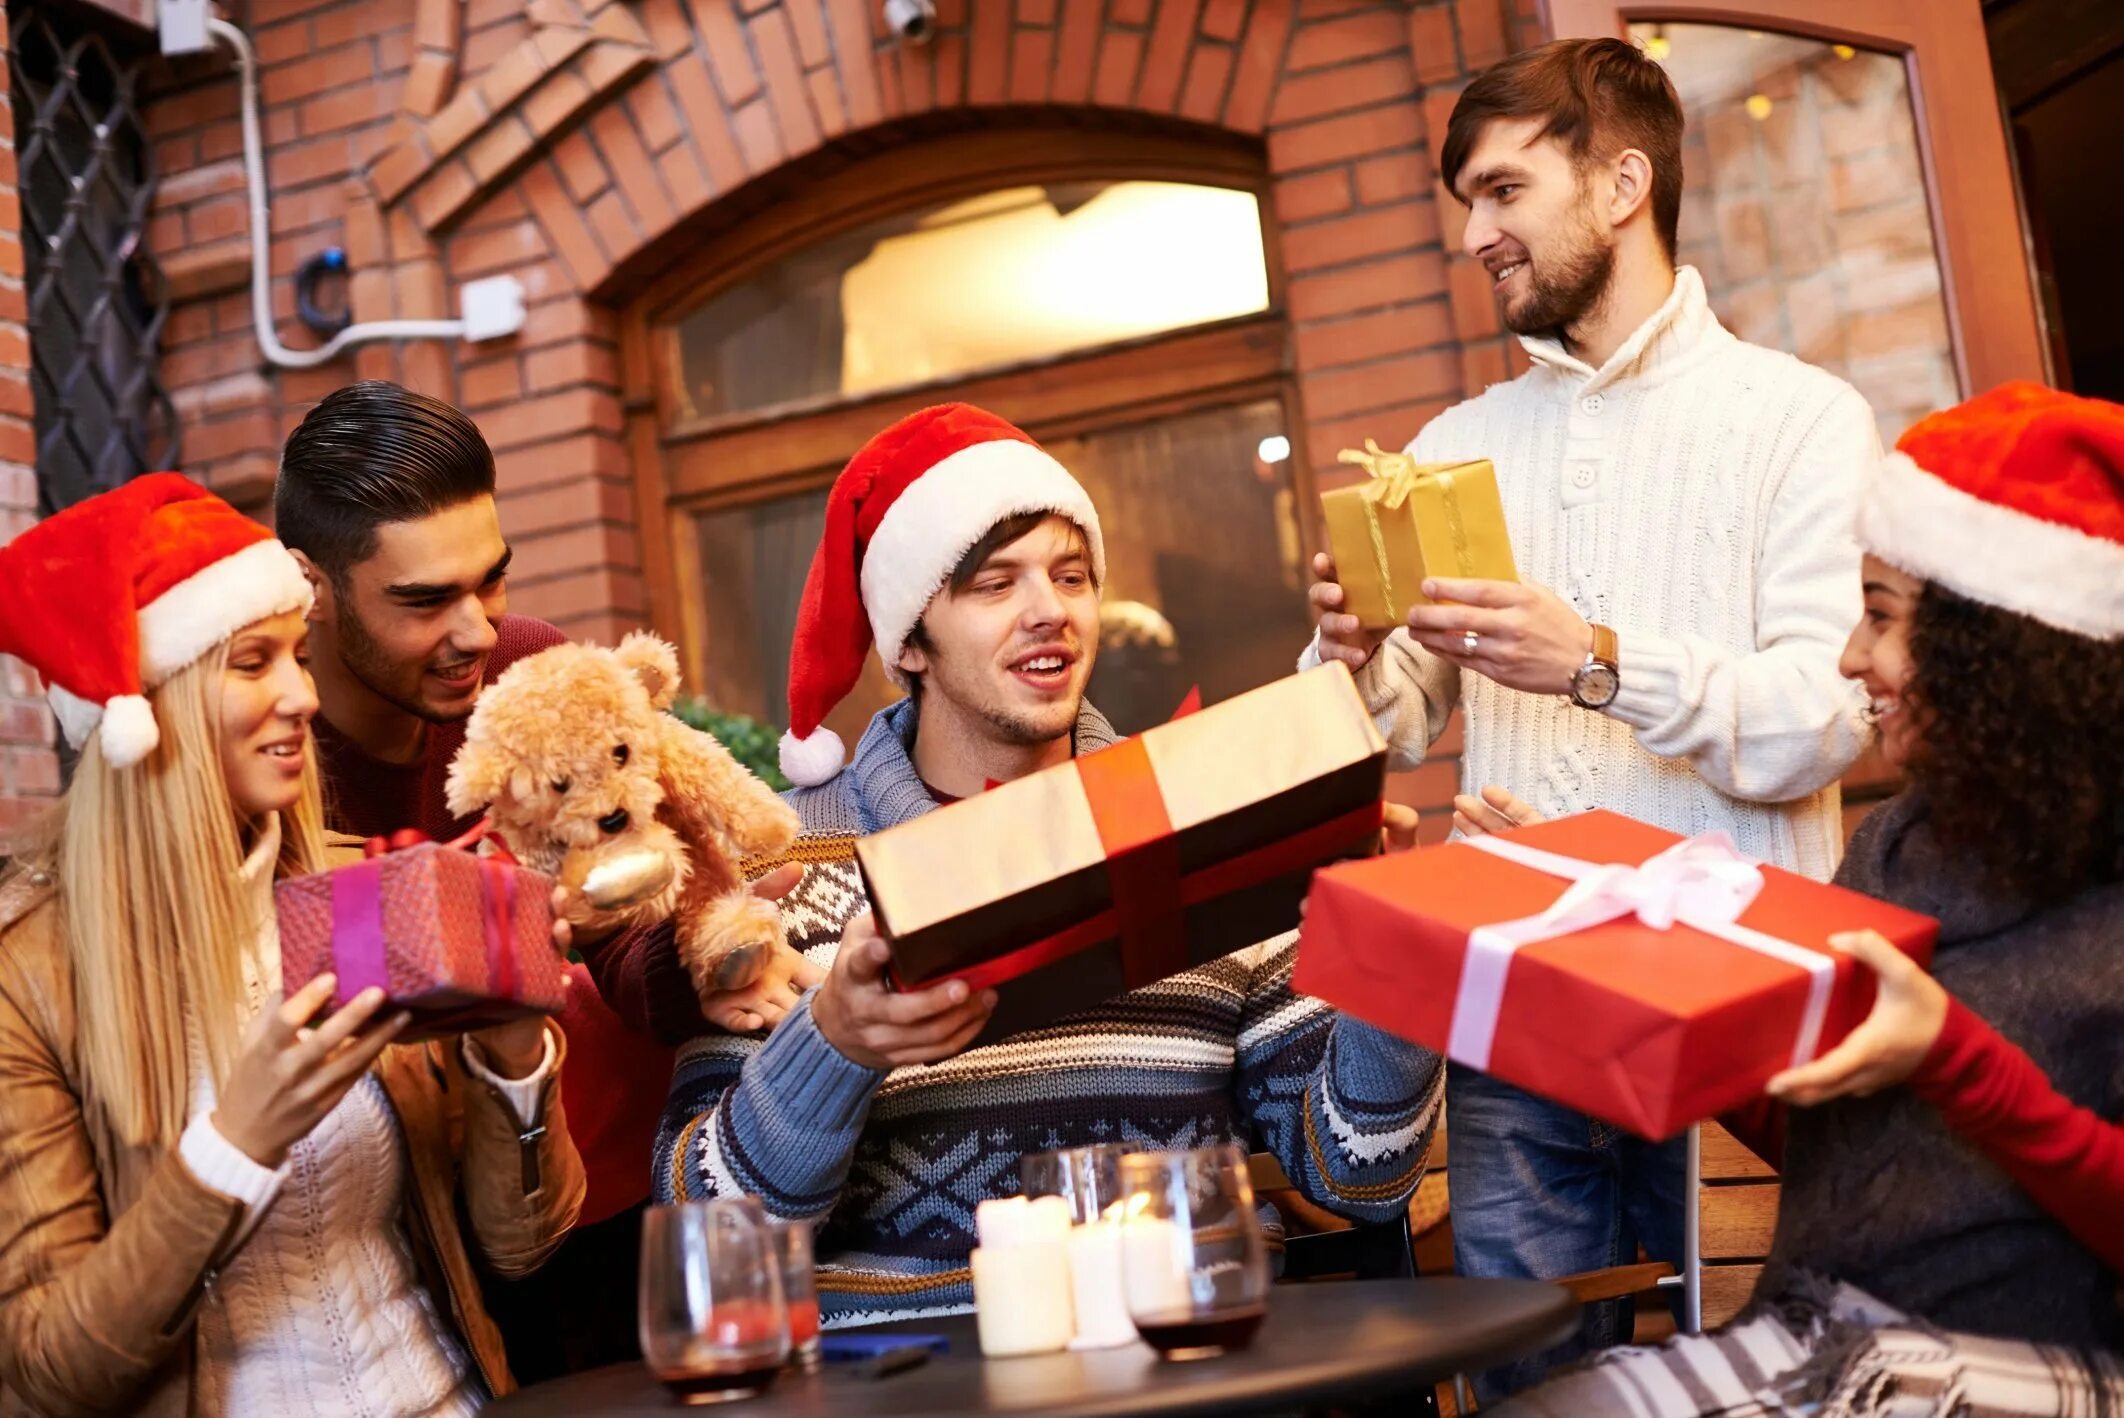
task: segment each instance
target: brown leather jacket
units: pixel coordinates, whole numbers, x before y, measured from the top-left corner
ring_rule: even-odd
[[[58,937],[50,885],[19,868],[0,878],[0,1415],[111,1412],[177,1416],[194,1412],[195,1310],[235,1251],[245,1208],[195,1181],[174,1149],[128,1148],[92,1123],[75,1061],[76,1021],[69,961]],[[499,1333],[483,1306],[469,1242],[486,1268],[505,1278],[528,1274],[545,1260],[573,1224],[584,1194],[584,1173],[563,1116],[557,1067],[544,1095],[543,1129],[524,1139],[506,1102],[463,1072],[454,1040],[390,1047],[375,1066],[401,1126],[408,1153],[406,1223],[423,1280],[447,1308],[491,1393],[513,1388]]]

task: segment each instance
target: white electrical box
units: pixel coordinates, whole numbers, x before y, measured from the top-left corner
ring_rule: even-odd
[[[500,275],[469,282],[460,289],[465,341],[478,342],[515,333],[521,329],[526,319],[524,287],[515,276]]]
[[[208,0],[157,0],[156,13],[162,55],[169,56],[199,52],[209,48],[207,22],[210,12]]]

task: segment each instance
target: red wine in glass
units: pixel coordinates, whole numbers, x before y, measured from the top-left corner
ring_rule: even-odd
[[[1139,1319],[1136,1323],[1140,1338],[1167,1359],[1182,1360],[1211,1357],[1248,1346],[1265,1317],[1265,1306],[1255,1305],[1177,1315],[1170,1319]]]
[[[756,1354],[708,1354],[690,1355],[679,1365],[657,1371],[655,1375],[679,1403],[691,1406],[706,1405],[750,1397],[762,1392],[780,1372],[781,1364],[775,1357]]]

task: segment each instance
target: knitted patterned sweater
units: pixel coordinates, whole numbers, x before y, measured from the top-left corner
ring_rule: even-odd
[[[1285,936],[936,1065],[879,1072],[848,1061],[819,1033],[807,998],[771,1035],[706,1035],[682,1049],[655,1152],[654,1188],[660,1202],[751,1193],[774,1215],[818,1218],[821,1308],[829,1325],[962,1311],[973,1301],[968,1263],[977,1202],[1018,1192],[1019,1158],[1027,1152],[1113,1140],[1158,1150],[1234,1140],[1274,1154],[1302,1192],[1325,1208],[1358,1220],[1388,1219],[1409,1202],[1439,1114],[1442,1072],[1436,1055],[1348,1019],[1289,989],[1295,937]],[[831,964],[845,923],[868,904],[852,855],[853,840],[935,808],[910,759],[916,706],[904,700],[875,716],[850,767],[829,784],[788,794],[805,827],[791,854],[809,868],[782,908],[791,943],[821,965]],[[1113,730],[1087,705],[1075,730],[1079,753],[1111,744]]]
[[[1493,460],[1521,577],[1550,588],[1587,619],[1617,629],[1622,689],[1606,712],[1587,712],[1558,697],[1521,693],[1459,670],[1397,630],[1356,678],[1401,768],[1419,761],[1457,704],[1466,712],[1462,791],[1503,785],[1551,817],[1603,807],[1688,835],[1724,828],[1748,854],[1821,879],[1834,871],[1842,839],[1837,780],[1864,747],[1863,691],[1838,673],[1837,656],[1862,610],[1853,517],[1858,490],[1880,453],[1867,403],[1847,383],[1788,355],[1742,342],[1717,322],[1695,268],[1680,268],[1670,298],[1596,371],[1551,339],[1522,339],[1535,367],[1433,418],[1409,447],[1420,461]]]

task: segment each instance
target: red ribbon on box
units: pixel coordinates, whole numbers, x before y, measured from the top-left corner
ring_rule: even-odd
[[[1147,751],[1140,740],[1129,739],[1075,761],[1105,854],[1114,905],[1069,928],[988,961],[914,983],[925,988],[950,979],[964,980],[972,991],[995,986],[1071,955],[1109,936],[1119,935],[1126,983],[1132,990],[1179,972],[1187,965],[1183,918],[1186,908],[1237,889],[1307,867],[1338,846],[1382,827],[1384,805],[1378,801],[1274,843],[1183,875],[1179,865],[1178,841]]]

